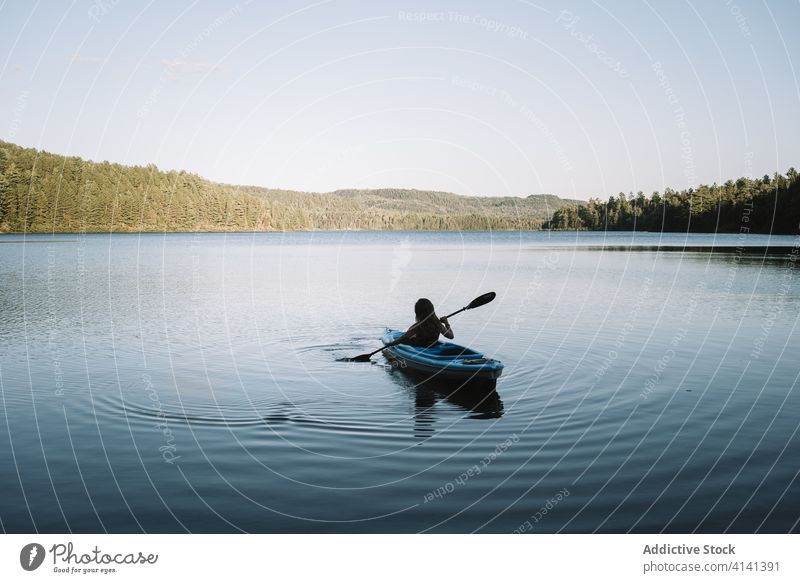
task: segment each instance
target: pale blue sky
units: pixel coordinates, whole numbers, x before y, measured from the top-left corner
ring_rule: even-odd
[[[350,187],[397,187],[448,190],[463,194],[516,195],[545,192],[582,199],[628,191],[680,188],[800,166],[800,41],[795,31],[800,20],[800,1],[590,2],[339,1],[303,2],[136,2],[125,0],[38,2],[0,1],[0,139],[59,153],[128,164],[154,163],[165,169],[185,169],[217,181],[319,191]]]

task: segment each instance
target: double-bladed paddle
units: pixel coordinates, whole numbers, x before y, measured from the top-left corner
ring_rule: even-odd
[[[488,292],[474,299],[466,306],[446,316],[447,319],[461,312],[479,307],[489,303],[494,300],[496,296],[496,292]],[[340,359],[341,361],[352,362],[368,362],[371,356],[383,350],[385,346],[370,353],[361,355],[351,358],[346,358]]]

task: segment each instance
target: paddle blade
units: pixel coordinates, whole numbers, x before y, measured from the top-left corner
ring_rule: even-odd
[[[370,360],[371,354],[363,354],[355,357],[349,358],[344,358],[336,359],[340,362],[369,362]]]
[[[465,309],[473,309],[484,305],[489,303],[494,300],[496,296],[496,292],[488,292],[474,299]]]

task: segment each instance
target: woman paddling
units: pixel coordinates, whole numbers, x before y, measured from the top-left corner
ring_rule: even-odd
[[[429,347],[435,345],[441,334],[450,340],[455,337],[446,317],[438,318],[435,312],[432,302],[426,298],[420,298],[415,304],[414,308],[416,320],[401,337],[384,346],[388,347],[400,344],[408,344],[421,347]]]
[[[409,328],[401,337],[371,352],[351,358],[343,358],[338,360],[350,362],[370,362],[370,357],[375,354],[384,350],[389,347],[402,343],[410,343],[428,346],[437,342],[439,334],[443,334],[451,340],[454,336],[447,319],[466,310],[470,310],[485,305],[494,300],[496,292],[488,292],[476,298],[468,305],[454,312],[443,318],[438,318],[435,313],[434,308],[429,299],[421,298],[415,305],[416,323]],[[396,331],[387,330],[387,334],[392,331],[392,338]],[[502,370],[502,363],[499,363],[499,370]],[[495,377],[499,375],[499,371]]]

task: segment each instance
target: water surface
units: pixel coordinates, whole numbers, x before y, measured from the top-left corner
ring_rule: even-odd
[[[796,532],[800,520],[798,346],[799,281],[791,253],[766,254],[765,247],[797,249],[794,237],[636,233],[322,233],[282,234],[9,235],[0,237],[0,480],[0,523],[6,532],[628,532]],[[494,303],[452,319],[457,341],[506,363],[495,393],[460,391],[414,379],[376,355],[372,364],[343,364],[336,359],[375,350],[384,327],[408,326],[416,298],[429,297],[446,314],[489,289],[499,294]],[[728,247],[728,254],[706,251],[711,247]]]

